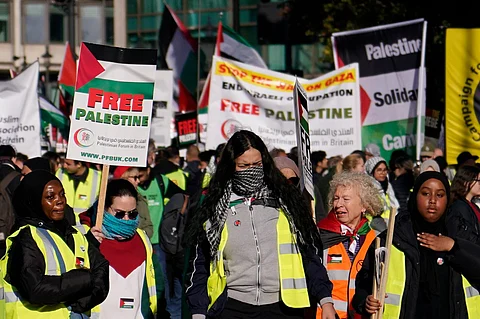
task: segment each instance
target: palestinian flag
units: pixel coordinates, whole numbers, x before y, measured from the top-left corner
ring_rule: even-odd
[[[174,101],[177,105],[176,111],[195,111],[197,108],[196,96],[198,75],[198,54],[200,54],[200,72],[203,73],[203,68],[205,60],[203,53],[198,51],[198,42],[190,34],[186,27],[170,8],[166,3],[159,32],[159,60],[161,69],[169,69],[173,70],[174,86]]]
[[[71,105],[73,101],[73,97],[75,89],[76,73],[76,62],[72,52],[70,48],[69,42],[67,42],[65,48],[64,58],[61,66],[58,78],[58,82],[60,93],[60,109],[65,115],[69,116],[71,112]]]
[[[244,38],[229,27],[219,22],[218,26],[216,47],[215,48],[214,54],[232,60],[252,65],[263,68],[268,68],[260,55]],[[209,96],[210,82],[210,73],[209,73],[200,97],[199,108],[199,112],[202,114],[207,114],[207,109]]]
[[[113,165],[125,165],[124,159],[134,155],[133,161],[129,162],[129,166],[144,166],[146,162],[153,98],[157,56],[156,50],[148,49],[129,49],[86,43],[82,43],[79,56],[68,151],[67,157],[73,159]],[[107,154],[116,159],[112,161],[110,158],[101,157],[86,158],[85,151],[97,154]],[[79,139],[80,134],[84,140]]]
[[[39,95],[38,99],[40,110],[40,116],[42,124],[42,128],[47,127],[45,126],[51,125],[57,128],[63,136],[68,137],[70,123],[68,118],[57,108],[47,99],[43,96]]]

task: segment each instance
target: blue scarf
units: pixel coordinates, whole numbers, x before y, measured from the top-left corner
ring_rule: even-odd
[[[103,233],[107,239],[115,239],[119,240],[126,239],[130,238],[134,236],[138,227],[139,221],[139,214],[135,219],[131,220],[127,220],[119,219],[109,213],[105,210],[103,219],[102,230]]]

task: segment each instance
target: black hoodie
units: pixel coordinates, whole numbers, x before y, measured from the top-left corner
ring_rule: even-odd
[[[32,237],[29,229],[25,228],[13,239],[13,243],[8,252],[9,256],[6,279],[18,290],[22,298],[33,304],[42,305],[52,305],[63,303],[72,307],[72,311],[79,313],[87,311],[99,304],[107,297],[109,286],[109,264],[96,248],[89,244],[89,251],[90,269],[74,269],[57,276],[45,275],[45,258]],[[43,190],[47,183],[54,180],[60,182],[56,177],[47,171],[39,170],[26,175],[14,193],[13,202],[17,216],[16,229],[26,225],[43,228],[53,232],[60,236],[67,244],[72,251],[74,251],[74,243],[73,234],[77,232],[65,219],[55,222],[49,219],[43,211],[41,204]]]

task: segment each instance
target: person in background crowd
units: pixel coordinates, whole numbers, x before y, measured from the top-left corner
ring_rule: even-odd
[[[274,158],[280,156],[286,157],[287,155],[286,151],[283,149],[278,148],[274,148],[269,152],[271,157]]]
[[[420,161],[423,162],[430,159],[433,159],[435,146],[431,143],[427,142],[422,146],[420,154]]]
[[[439,166],[440,172],[444,174],[448,179],[451,184],[452,179],[453,181],[454,176],[451,169],[449,169],[448,164],[444,156],[437,156],[435,159],[435,160]]]
[[[451,202],[450,211],[454,211],[463,217],[465,224],[475,231],[475,233],[480,235],[480,227],[479,223],[480,219],[480,210],[471,200],[476,196],[480,196],[480,169],[476,166],[463,165],[457,172],[452,182],[451,189]]]
[[[394,150],[391,154],[390,159],[387,166],[391,168],[391,169],[388,176],[390,181],[394,181],[396,177],[395,172],[396,164],[395,164],[397,159],[400,158],[410,158],[410,157],[406,151],[402,149],[398,149],[400,150]],[[412,170],[413,172],[413,167]]]
[[[84,235],[85,231],[84,227],[73,228],[64,218],[64,210],[66,199],[62,184],[53,174],[43,170],[36,170],[25,176],[14,195],[13,202],[17,215],[16,232],[9,237],[7,245],[7,254],[0,262],[2,272],[3,288],[6,296],[14,296],[6,299],[6,308],[7,318],[80,318],[87,318],[83,315],[87,313],[106,298],[109,289],[108,278],[108,263],[103,256],[94,246],[89,244]],[[99,229],[91,228],[92,232],[100,233]]]
[[[324,204],[324,208],[325,212],[329,212],[328,201],[328,195],[330,191],[330,182],[333,178],[337,171],[337,166],[342,160],[342,156],[335,156],[328,159],[328,168],[325,174],[315,183],[319,190],[322,197],[322,201]]]
[[[393,168],[394,178],[390,180],[396,198],[397,198],[399,205],[399,211],[408,209],[407,205],[410,194],[413,187],[415,178],[414,176],[413,169],[414,165],[412,161],[408,155],[403,157],[397,157],[393,164]]]
[[[51,151],[47,151],[41,156],[44,158],[48,159],[50,162],[51,167],[52,171],[56,173],[61,167],[61,158],[59,154]]]
[[[25,175],[35,170],[44,170],[49,172],[53,174],[55,174],[55,173],[51,168],[50,162],[49,160],[42,157],[37,157],[29,159],[25,162],[23,167],[22,170],[22,174]]]
[[[356,154],[362,157],[364,164],[366,161],[366,155],[364,151],[360,150],[355,150],[350,154]]]
[[[202,186],[203,173],[201,172],[200,167],[201,162],[199,156],[200,152],[198,146],[194,145],[190,145],[187,149],[186,158],[186,166],[183,170],[188,177],[188,180],[186,189],[186,193],[191,196],[195,195],[199,191],[201,190]]]
[[[300,172],[297,165],[289,158],[280,156],[273,158],[276,166],[285,177],[287,178],[288,182],[295,186],[300,188]],[[314,188],[314,198],[315,220],[319,221],[326,217],[326,213],[324,209],[324,205],[322,201],[322,198],[317,186],[313,184]],[[311,198],[304,191],[303,195],[306,201],[307,205],[311,205]]]
[[[180,162],[179,150],[174,147],[170,147],[157,154],[163,157],[159,157],[156,165],[153,169],[154,174],[161,174],[167,177],[184,191],[186,190],[188,181],[188,177],[179,166]]]
[[[420,174],[426,171],[433,171],[440,172],[440,168],[437,162],[433,159],[431,159],[424,161],[420,166]]]
[[[303,200],[298,189],[287,180],[276,167],[263,141],[251,131],[242,130],[235,133],[228,141],[200,209],[194,214],[186,228],[185,243],[194,248],[189,264],[186,287],[186,296],[194,319],[210,317],[219,318],[304,318],[304,309],[319,303],[323,310],[323,319],[334,319],[335,313],[331,297],[332,285],[321,262],[320,237],[311,216],[310,209]]]
[[[457,157],[457,170],[461,168],[461,167],[465,165],[472,166],[476,164],[476,162],[479,158],[478,156],[474,155],[467,151],[460,153]]]
[[[288,157],[296,163],[298,163],[298,155],[299,157],[298,151],[298,147],[296,146],[294,147],[292,147],[290,151],[287,155]]]
[[[375,157],[380,157],[380,147],[377,145],[373,143],[369,143],[371,144],[366,145],[365,149],[364,153],[365,151],[366,160],[368,161],[370,158]]]
[[[444,155],[443,151],[442,149],[437,147],[437,148],[434,149],[433,159],[436,159],[438,157],[443,157]]]
[[[11,172],[15,171],[19,173],[22,171],[13,163],[16,161],[16,152],[14,148],[10,145],[0,145],[0,181]],[[20,182],[19,179],[16,184],[17,187]]]
[[[385,220],[388,226],[388,220],[393,207],[399,209],[399,204],[395,195],[393,188],[388,179],[388,169],[386,161],[381,157],[373,157],[368,160],[367,161],[365,166],[367,174],[373,178],[374,184],[380,192],[380,195],[384,205],[384,210],[382,216]]]
[[[326,152],[319,150],[321,151],[316,151],[312,152],[311,157],[312,164],[313,170],[313,175],[314,183],[316,183],[316,181],[320,179],[324,172],[327,171],[328,167],[328,160],[326,156]]]
[[[148,147],[147,162],[148,166],[153,167],[155,164],[156,153],[157,149],[156,148],[155,142],[151,137],[149,140]]]
[[[17,153],[14,164],[21,170],[23,167],[24,163],[28,160],[28,156],[22,153]]]
[[[87,167],[84,162],[68,159],[64,160],[63,168],[58,170],[56,174],[65,189],[65,193],[67,198],[67,201],[74,211],[76,216],[77,224],[79,221],[78,215],[91,207],[96,201],[99,193],[101,181],[101,172]]]
[[[139,228],[139,216],[137,200],[139,197],[133,185],[124,179],[114,179],[108,183],[105,198],[105,210],[103,216],[102,232],[105,238],[100,239],[98,244],[100,251],[110,263],[109,276],[110,290],[106,299],[100,305],[100,312],[99,319],[135,319],[139,318],[148,319],[154,319],[157,311],[157,296],[162,296],[164,287],[161,268],[153,253],[153,249],[146,233]]]
[[[373,217],[379,215],[383,209],[377,190],[373,184],[371,178],[365,174],[353,171],[337,173],[331,183],[331,190],[329,196],[330,204],[332,208],[327,217],[317,224],[319,228],[324,251],[323,263],[333,284],[332,297],[334,301],[336,311],[340,319],[354,318],[348,315],[353,311],[350,303],[354,293],[356,276],[370,245],[376,237],[376,232],[372,230],[366,217],[367,214]],[[317,318],[321,318],[322,312],[320,308],[317,312]]]
[[[455,232],[450,232],[448,228],[449,220],[456,212],[446,213],[450,194],[448,181],[441,173],[429,171],[420,174],[416,181],[408,203],[409,210],[402,212],[396,217],[386,287],[385,301],[383,305],[372,296],[372,284],[375,266],[375,245],[371,245],[356,279],[356,289],[352,304],[357,312],[363,315],[370,315],[383,310],[383,318],[421,319],[455,319],[478,318],[480,314],[478,308],[480,296],[476,290],[480,285],[478,270],[480,266],[480,246],[465,238],[469,237],[469,229],[461,227]],[[379,236],[385,242],[385,232]]]
[[[338,163],[337,168],[337,173],[339,173],[343,171],[352,171],[356,172],[365,173],[365,163],[360,155],[356,154],[351,154],[346,157],[340,162]]]

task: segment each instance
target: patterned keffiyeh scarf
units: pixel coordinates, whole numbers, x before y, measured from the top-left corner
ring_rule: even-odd
[[[227,218],[232,192],[245,198],[262,199],[270,197],[271,192],[266,185],[264,181],[264,174],[262,166],[254,166],[247,169],[235,172],[233,178],[228,182],[223,194],[216,207],[216,213],[206,221],[206,233],[207,239],[210,245],[210,256],[213,261],[216,256],[221,237],[221,232]]]

